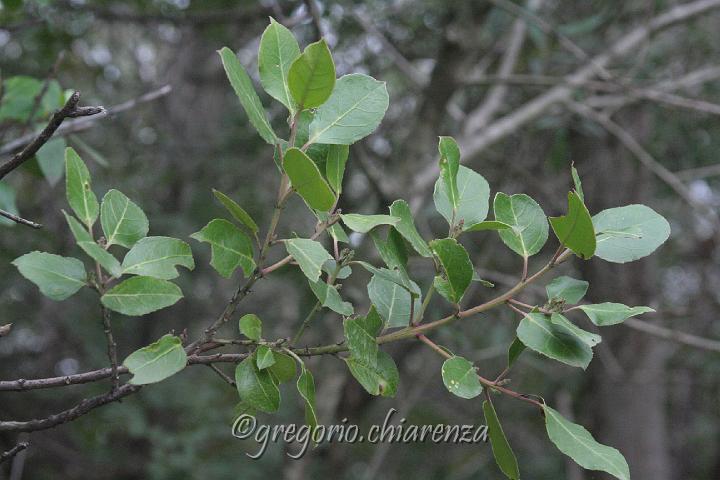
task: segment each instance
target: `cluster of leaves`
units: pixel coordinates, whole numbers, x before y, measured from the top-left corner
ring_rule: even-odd
[[[594,257],[621,264],[650,255],[671,233],[667,221],[647,206],[630,205],[589,214],[577,172],[572,168],[574,187],[568,194],[567,214],[548,218],[539,204],[528,195],[497,193],[492,203],[494,218],[490,220],[490,188],[484,177],[461,164],[458,144],[450,137],[440,137],[438,147],[440,174],[433,191],[434,207],[449,225],[448,237],[427,241],[418,233],[408,203],[401,199],[390,204],[388,214],[366,215],[336,213],[350,145],[375,131],[389,106],[386,85],[366,75],[352,74],[336,79],[334,61],[324,40],[311,44],[302,52],[290,31],[272,19],[261,39],[259,50],[259,77],[264,90],[288,109],[289,136],[286,140],[276,135],[248,74],[230,49],[224,47],[219,53],[227,75],[251,123],[265,141],[273,146],[275,162],[282,176],[280,203],[291,193],[297,193],[334,243],[349,244],[346,229],[370,236],[385,266],[354,260],[350,249],[334,256],[323,246],[320,230],[311,238],[293,238],[280,241],[306,278],[320,308],[327,308],[343,316],[347,369],[370,395],[395,396],[400,376],[392,357],[380,349],[378,338],[385,329],[398,328],[396,338],[411,338],[434,291],[444,298],[456,316],[469,285],[478,279],[472,261],[459,239],[469,235],[495,231],[502,243],[526,262],[543,249],[551,228],[561,246],[551,262],[574,254],[584,261]],[[13,263],[50,298],[65,299],[84,285],[95,285],[106,308],[128,315],[141,315],[174,304],[182,295],[178,287],[168,281],[178,275],[176,265],[194,268],[190,247],[180,240],[163,237],[146,237],[149,225],[141,209],[119,192],[110,190],[99,207],[85,165],[71,149],[66,152],[67,199],[78,218],[66,216],[80,248],[107,271],[109,283],[127,274],[132,276],[106,291],[104,279],[87,274],[81,261],[33,251]],[[632,316],[652,311],[649,307],[629,307],[618,303],[579,304],[588,289],[588,282],[560,276],[547,285],[548,303],[525,312],[508,353],[508,369],[526,349],[575,367],[586,368],[601,337],[581,328],[564,314],[580,310],[598,327],[617,324]],[[262,339],[262,320],[251,313],[241,317],[238,328],[251,352],[236,368],[235,380],[240,398],[239,411],[276,412],[280,406],[280,384],[295,379],[309,426],[317,425],[314,377],[290,344]],[[213,192],[236,222],[215,218],[191,238],[210,244],[212,268],[226,278],[240,268],[245,277],[257,276],[262,269],[265,246],[258,241],[258,226],[248,213],[225,194]],[[568,421],[542,402],[549,437],[560,450],[585,468],[605,471],[621,479],[629,479],[629,468],[619,451],[596,442],[587,430]],[[178,337],[167,336],[125,359],[135,384],[157,382],[184,368],[188,358]],[[442,366],[441,378],[450,393],[471,400],[486,390],[471,360],[444,350],[448,358]],[[517,462],[487,392],[483,407],[496,460],[507,478],[520,478]],[[371,306],[365,315],[357,314],[354,306],[342,298],[337,282],[351,275],[357,266],[372,274],[366,289]],[[437,272],[425,291],[410,277],[407,258],[415,254],[431,262]],[[95,242],[92,228],[99,211],[105,239]],[[109,251],[111,245],[130,248],[121,264]]]

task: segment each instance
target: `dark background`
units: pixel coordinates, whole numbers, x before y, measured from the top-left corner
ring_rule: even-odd
[[[641,322],[608,328],[587,373],[526,353],[511,375],[513,388],[542,395],[552,405],[625,454],[636,480],[720,479],[719,349],[716,342],[700,348],[639,330],[649,325],[720,340],[720,281],[718,231],[707,211],[720,205],[717,158],[720,143],[720,7],[655,34],[607,64],[608,82],[595,73],[592,82],[571,88],[570,102],[553,102],[531,117],[508,123],[530,101],[567,80],[562,78],[589,64],[589,57],[606,52],[617,40],[680,1],[529,1],[541,21],[520,21],[497,1],[317,1],[320,27],[334,53],[338,74],[361,71],[388,82],[390,109],[379,131],[351,148],[341,208],[346,212],[383,213],[393,200],[404,197],[414,206],[419,229],[427,239],[445,235],[447,226],[431,205],[437,134],[457,136],[468,164],[487,178],[493,192],[528,193],[552,216],[565,211],[571,161],[582,175],[590,212],[632,203],[646,203],[671,221],[671,240],[652,256],[628,265],[573,261],[560,272],[590,280],[588,300],[652,306],[658,310]],[[97,122],[68,140],[88,162],[98,197],[111,187],[121,190],[145,208],[153,234],[186,238],[224,211],[212,199],[211,187],[229,193],[265,227],[279,181],[270,150],[253,132],[226,79],[216,51],[227,44],[255,76],[258,39],[271,15],[291,27],[303,46],[317,38],[317,28],[302,2],[278,1],[27,1],[16,9],[0,9],[0,66],[3,78],[21,74],[44,79],[62,51],[56,77],[63,87],[82,91],[82,104],[113,106],[170,84],[172,92]],[[500,478],[488,445],[335,445],[314,450],[299,462],[285,458],[282,445],[271,446],[259,462],[244,457],[258,447],[229,435],[237,393],[206,367],[198,366],[69,424],[30,435],[31,448],[0,473],[11,478],[265,478],[269,475],[291,478]],[[45,225],[40,231],[14,226],[0,229],[0,324],[14,323],[13,334],[0,340],[0,378],[36,378],[93,370],[107,363],[97,299],[88,290],[62,303],[49,301],[9,263],[32,249],[79,256],[59,209],[67,207],[62,184],[50,187],[33,162],[4,179],[16,190],[20,213]],[[320,422],[333,425],[345,417],[366,429],[393,407],[411,423],[483,423],[481,403],[452,397],[440,382],[441,359],[417,343],[387,346],[402,371],[396,399],[372,398],[363,391],[336,357],[313,358],[307,363],[315,374]],[[197,333],[222,310],[240,278],[222,279],[208,266],[209,250],[190,239],[198,267],[178,280],[186,296],[178,306],[141,318],[113,316],[121,358],[172,330]],[[550,444],[536,409],[506,397],[495,402],[526,479],[605,478],[579,469]],[[490,378],[502,370],[518,317],[511,310],[498,310],[435,333],[432,338],[477,362]],[[240,311],[260,314],[270,339],[290,335],[315,301],[296,268],[285,268],[260,283]],[[104,383],[0,395],[1,420],[44,417],[108,388]],[[492,234],[473,234],[463,241],[480,273],[503,289],[517,281],[521,261]],[[337,314],[318,316],[304,339],[310,344],[330,344],[343,336]],[[279,234],[311,234],[314,222],[298,198],[291,200]],[[292,388],[285,388],[280,413],[261,422],[302,423],[302,403]],[[367,274],[357,271],[342,290],[361,312],[366,305]],[[575,101],[619,125],[620,132],[581,115]],[[278,131],[283,132],[284,110],[261,93]],[[24,129],[7,122],[0,125],[0,141],[7,144]],[[494,293],[479,285],[466,297],[465,305],[477,304]],[[433,273],[419,261],[412,269],[424,289]],[[531,270],[539,268],[555,248],[552,239],[543,253],[531,260]],[[96,150],[108,166],[93,162],[76,139]],[[521,300],[541,303],[543,288],[527,290]],[[363,238],[357,253],[375,260],[370,242]],[[1,434],[0,450],[17,443],[18,435]],[[446,312],[443,302],[432,302],[429,313],[433,318]],[[500,131],[496,141],[483,143],[484,135]]]

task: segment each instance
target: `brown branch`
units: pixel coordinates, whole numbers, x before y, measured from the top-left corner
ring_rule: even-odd
[[[0,454],[0,464],[6,461],[8,461],[15,457],[19,453],[29,447],[29,442],[20,442],[11,449]]]
[[[6,175],[34,156],[37,151],[50,139],[66,118],[75,118],[96,115],[105,111],[103,107],[77,107],[80,96],[80,92],[75,91],[68,100],[63,108],[54,113],[46,127],[42,130],[40,134],[9,160],[0,166],[0,179],[4,178]]]
[[[101,309],[104,331],[106,338],[108,359],[109,359],[111,366],[112,389],[115,390],[119,388],[119,374],[118,369],[117,346],[113,335],[111,323],[110,311],[102,304]]]
[[[4,210],[0,209],[0,216],[4,217],[13,221],[19,224],[25,225],[36,229],[40,229],[43,225],[23,218],[11,213]]]
[[[651,324],[642,320],[634,318],[629,318],[623,324],[627,327],[653,335],[659,338],[710,351],[716,352],[720,352],[720,341],[709,339],[686,333]]]

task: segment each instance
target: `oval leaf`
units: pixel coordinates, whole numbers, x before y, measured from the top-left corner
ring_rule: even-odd
[[[184,369],[187,363],[187,356],[179,337],[171,335],[166,335],[152,344],[135,351],[124,360],[123,364],[133,376],[128,383],[139,385],[154,383],[161,381]]]
[[[202,230],[191,235],[191,237],[201,242],[205,242],[211,245],[211,264],[220,275],[229,278],[239,265],[247,278],[250,276],[255,268],[255,263],[253,259],[253,248],[250,239],[236,226],[224,219],[214,219],[205,226]]]
[[[457,208],[453,209],[453,203],[444,181],[440,178],[436,181],[433,196],[434,203],[437,211],[443,216],[450,225],[458,225],[462,222],[464,232],[474,225],[483,221],[488,216],[490,188],[486,180],[479,174],[460,164],[457,175],[458,200]]]
[[[186,242],[171,237],[151,236],[142,239],[136,243],[124,258],[122,266],[124,274],[143,275],[168,280],[179,276],[177,265],[183,266],[189,270],[193,270],[195,265],[190,247]]]
[[[271,96],[282,103],[292,114],[296,109],[288,85],[288,73],[292,64],[300,55],[298,43],[292,33],[281,24],[270,18],[270,24],[263,33],[260,42],[258,58],[258,65],[261,84],[266,92]]]
[[[141,316],[173,305],[184,296],[178,286],[168,281],[150,277],[138,276],[124,281],[105,293],[101,298],[102,304],[111,310],[130,316]]]
[[[442,378],[445,385],[449,392],[461,398],[470,399],[475,397],[481,394],[483,389],[476,372],[471,362],[462,357],[455,356],[443,362],[442,371]]]
[[[670,234],[670,225],[664,218],[648,206],[635,204],[622,207],[607,209],[593,216],[592,220],[597,236],[597,243],[596,256],[608,261],[616,263],[623,263],[636,260],[649,255],[667,240]]]
[[[90,174],[85,164],[75,151],[71,148],[66,148],[65,153],[66,183],[66,194],[69,205],[83,224],[89,227],[93,225],[99,214],[99,205],[96,197],[91,188]]]
[[[86,272],[83,263],[78,259],[60,256],[43,252],[34,251],[17,258],[12,262],[24,277],[36,284],[42,293],[51,299],[59,301],[70,297],[86,284]]]
[[[241,333],[250,339],[258,342],[261,338],[262,332],[262,323],[260,319],[257,315],[253,314],[247,314],[240,318],[239,323],[239,329]]]
[[[494,457],[501,470],[509,479],[516,480],[520,478],[518,463],[500,423],[493,405],[487,400],[483,402],[483,410]]]
[[[335,195],[327,183],[322,176],[316,164],[303,152],[296,148],[290,148],[285,153],[283,163],[283,167],[290,179],[292,186],[311,208],[323,211],[327,211],[331,209],[335,202]]]
[[[278,410],[280,402],[280,393],[278,388],[273,380],[269,370],[258,370],[254,355],[251,355],[244,360],[236,367],[235,374],[236,387],[242,401],[256,409],[268,413],[272,413]]]
[[[541,207],[531,198],[524,194],[517,194],[510,196],[499,192],[494,199],[494,212],[496,220],[510,225],[511,229],[498,230],[498,232],[503,242],[511,249],[523,257],[529,257],[539,252],[547,240],[549,228],[547,219]]]
[[[561,301],[566,303],[575,304],[579,302],[583,298],[587,291],[589,284],[587,281],[579,280],[566,276],[561,276],[552,280],[546,287],[547,296],[549,301]]]
[[[100,215],[101,225],[106,239],[107,245],[112,245],[117,244],[127,248],[131,247],[139,240],[147,235],[149,228],[149,222],[143,210],[122,193],[116,190],[111,190],[103,197]]]
[[[618,303],[604,302],[606,303],[583,305],[577,307],[582,310],[595,325],[600,326],[606,326],[618,324],[631,317],[646,313],[656,312],[652,308],[644,306],[630,307]]]
[[[571,330],[564,326],[552,322],[544,315],[540,313],[528,313],[523,319],[516,330],[517,336],[523,344],[541,354],[569,365],[585,369],[589,364],[593,355],[590,347]]]
[[[378,351],[375,365],[368,365],[364,359],[351,356],[351,357],[344,359],[349,368],[350,372],[366,391],[372,395],[379,395],[389,397],[394,397],[397,391],[397,387],[399,382],[399,373],[395,364],[391,356],[382,351]]]
[[[235,219],[248,228],[253,234],[258,234],[259,228],[251,216],[239,205],[225,194],[217,190],[213,189],[213,193],[215,196]]]
[[[430,243],[430,247],[436,255],[442,266],[445,274],[444,278],[439,276],[435,278],[435,284],[439,289],[438,291],[450,302],[456,304],[460,302],[467,288],[472,281],[474,270],[468,254],[464,247],[454,239],[450,238],[435,240]]]
[[[311,282],[316,282],[320,276],[323,264],[332,258],[325,248],[319,242],[309,239],[302,239],[298,238],[285,241],[285,245],[288,253],[296,260],[302,271]]]
[[[331,96],[335,82],[335,68],[331,53],[324,39],[308,45],[302,54],[292,63],[288,75],[288,80],[290,91],[295,102],[300,110],[319,107]]]

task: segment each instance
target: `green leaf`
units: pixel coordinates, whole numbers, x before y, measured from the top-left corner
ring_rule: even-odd
[[[410,281],[410,290],[415,292],[413,299],[408,287],[403,286],[403,280],[398,276],[392,279],[392,271],[384,271],[380,269],[384,274],[375,273],[368,284],[367,289],[369,297],[373,305],[377,308],[378,312],[385,320],[388,327],[403,327],[408,325],[411,320],[410,316],[411,304],[414,300],[414,313],[419,312],[420,307],[419,288],[415,282]]]
[[[288,85],[288,73],[292,64],[300,55],[298,43],[292,33],[281,24],[270,18],[270,24],[263,33],[260,41],[258,59],[259,72],[261,84],[267,93],[287,107],[291,114],[296,110]]]
[[[290,148],[285,153],[283,163],[283,167],[290,179],[293,188],[307,203],[311,208],[323,211],[327,211],[331,209],[335,203],[335,195],[327,183],[322,176],[320,171],[315,163],[303,152],[296,148]]]
[[[240,318],[239,323],[239,328],[240,332],[248,338],[255,341],[259,341],[261,339],[262,331],[262,323],[260,319],[257,315],[253,314],[247,314]]]
[[[314,119],[310,126],[310,134],[309,143],[333,144],[350,145],[372,133],[378,126],[382,120],[388,107],[389,99],[385,83],[376,80],[369,76],[361,74],[349,74],[338,79],[329,99],[317,109]]]
[[[552,280],[546,287],[547,296],[549,301],[563,301],[570,304],[576,304],[583,298],[587,291],[589,284],[587,281],[579,280],[566,276],[561,276]]]
[[[21,122],[26,121],[34,107],[35,99],[42,89],[42,82],[37,79],[26,76],[15,76],[4,79],[2,87],[3,93],[0,103],[0,121],[11,120],[15,120]]]
[[[430,247],[436,255],[442,266],[445,274],[444,278],[439,276],[435,277],[435,281],[436,287],[441,294],[452,303],[456,304],[460,302],[467,288],[472,281],[474,271],[472,264],[465,248],[454,239],[450,238],[435,240],[430,243]]]
[[[237,365],[235,372],[235,379],[238,392],[242,401],[254,408],[267,413],[272,413],[278,410],[280,402],[280,393],[278,387],[273,380],[269,369],[259,370],[257,367],[254,355],[251,355]]]
[[[34,251],[17,258],[12,262],[24,277],[37,285],[41,292],[46,296],[57,301],[63,300],[71,296],[86,284],[87,278],[84,265],[80,260],[70,257],[65,257],[38,251]]]
[[[253,259],[253,250],[251,241],[239,228],[228,221],[223,219],[214,219],[200,231],[189,236],[201,242],[208,242],[211,246],[212,255],[210,263],[220,275],[229,278],[238,266],[242,268],[244,275],[249,278],[255,268],[255,263]]]
[[[311,282],[315,282],[319,279],[323,264],[328,260],[332,259],[331,255],[325,249],[321,244],[314,240],[308,239],[295,238],[284,241],[288,254],[292,256],[299,265],[301,270]]]
[[[440,178],[435,184],[433,198],[436,209],[446,220],[451,225],[458,225],[463,221],[463,231],[469,230],[473,225],[484,221],[488,214],[490,189],[486,180],[479,174],[464,166],[460,165],[457,173],[458,205],[454,210],[453,204],[444,182]]]
[[[584,203],[585,199],[584,200],[584,195],[580,178],[576,168],[575,169],[574,164],[571,168],[571,173],[576,193],[580,200]]]
[[[646,313],[656,312],[652,308],[644,306],[630,307],[618,303],[604,302],[606,303],[583,305],[577,307],[585,312],[589,319],[597,326],[606,326],[618,324],[631,317]]]
[[[571,250],[582,259],[588,259],[592,257],[596,249],[596,238],[591,217],[584,203],[576,192],[568,192],[568,211],[567,215],[558,217],[550,217],[549,221],[560,243]]]
[[[442,378],[445,385],[449,392],[459,397],[467,399],[471,399],[481,394],[483,389],[476,372],[471,362],[462,357],[454,356],[445,361],[442,366]]]
[[[428,245],[420,235],[417,230],[408,204],[405,200],[396,200],[390,207],[390,214],[395,217],[400,218],[400,221],[395,225],[395,229],[410,243],[415,251],[420,255],[427,258],[432,258],[433,254]]]
[[[379,348],[376,342],[376,337],[382,327],[382,320],[375,309],[372,308],[366,317],[350,318],[344,320],[344,333],[351,356],[362,361],[366,365],[370,367],[376,366]]]
[[[460,150],[455,140],[451,137],[440,136],[439,139],[438,149],[440,156],[439,164],[440,170],[440,176],[443,182],[445,192],[455,212],[459,206],[459,194],[457,182],[457,178],[460,162]]]
[[[391,356],[382,351],[378,351],[377,359],[375,365],[369,365],[361,358],[351,357],[344,359],[351,373],[367,392],[373,395],[379,395],[389,397],[394,397],[397,391],[397,387],[399,382],[399,373],[395,364]]]
[[[64,151],[66,147],[66,143],[63,137],[51,139],[46,143],[37,151],[36,156],[40,169],[48,182],[52,186],[56,185],[64,173]]]
[[[72,148],[66,148],[65,153],[66,179],[66,195],[69,204],[80,220],[89,227],[93,225],[99,214],[99,205],[96,197],[91,188],[89,171],[81,159]]]
[[[496,462],[501,470],[509,479],[516,480],[520,478],[518,463],[500,423],[493,405],[487,400],[483,402],[483,410],[493,453]]]
[[[514,364],[525,349],[525,346],[516,336],[513,341],[508,350],[508,369]]]
[[[328,260],[323,264],[322,269],[326,274],[330,275],[335,274],[335,279],[343,279],[347,278],[352,274],[352,270],[350,266],[344,266],[336,273],[337,263],[333,258],[332,260]]]
[[[268,369],[274,378],[280,383],[284,383],[293,379],[296,374],[296,364],[294,359],[290,356],[286,354],[278,352],[274,352],[275,363],[270,367]]]
[[[348,302],[344,302],[336,288],[320,280],[313,282],[309,282],[311,289],[322,305],[344,316],[351,316],[354,312],[353,305]]]
[[[16,203],[16,193],[13,187],[4,182],[0,181],[0,209],[4,210],[7,212],[18,215],[19,214]],[[9,226],[13,226],[17,224],[10,219],[0,216],[0,225]]]
[[[226,74],[251,123],[263,139],[268,143],[274,145],[277,141],[277,137],[269,123],[261,102],[253,86],[250,78],[240,63],[234,52],[227,47],[223,47],[219,52]]]
[[[578,327],[561,314],[553,313],[551,316],[551,321],[553,324],[562,326],[571,332],[591,348],[599,344],[602,340],[601,336],[584,330]]]
[[[541,354],[569,365],[585,369],[589,364],[592,358],[592,349],[565,326],[553,323],[544,315],[540,313],[528,313],[523,319],[517,329],[517,336],[523,344]]]
[[[398,269],[406,275],[407,269],[408,255],[404,240],[395,228],[389,228],[387,237],[384,241],[377,232],[371,232],[370,235],[380,256],[389,269]]]
[[[289,88],[293,98],[300,110],[319,107],[329,98],[335,85],[335,67],[331,54],[324,38],[307,46],[303,53],[292,63],[288,75]]]
[[[560,413],[544,404],[543,406],[548,436],[560,451],[571,458],[579,465],[586,469],[606,472],[621,480],[630,480],[630,474],[628,464],[620,452],[614,448],[598,443],[586,429],[563,418]]]
[[[127,279],[106,292],[101,298],[102,304],[111,310],[130,316],[141,316],[173,305],[183,297],[182,292],[178,286],[165,280],[142,276],[138,276]]]
[[[531,198],[524,194],[517,194],[510,196],[503,193],[497,193],[494,200],[494,213],[497,220],[512,226],[511,230],[502,230],[498,232],[503,242],[511,249],[523,257],[529,257],[539,252],[547,240],[549,229],[547,219],[541,207]]]
[[[475,282],[479,282],[484,286],[488,288],[494,288],[495,284],[487,280],[483,279],[477,271],[474,271],[472,281]]]
[[[670,234],[670,225],[664,218],[648,206],[636,204],[604,210],[591,218],[597,235],[597,245],[596,256],[608,261],[616,263],[623,263],[636,260],[649,255],[667,240]]]
[[[259,345],[255,353],[257,368],[261,370],[268,368],[275,364],[275,360],[273,352],[268,346],[264,345]]]
[[[347,227],[356,232],[362,233],[366,233],[380,225],[396,225],[400,220],[400,218],[388,215],[372,215],[350,214],[343,214],[340,215],[343,222]]]
[[[119,278],[122,274],[122,267],[119,261],[111,254],[95,242],[84,242],[78,241],[77,244],[85,253],[100,264],[105,271],[115,278]]]
[[[310,427],[312,432],[318,424],[318,422],[316,408],[315,388],[313,376],[303,363],[301,366],[301,373],[296,383],[297,389],[305,404],[305,420],[307,425]]]
[[[134,352],[125,359],[123,363],[133,376],[128,383],[136,385],[142,385],[159,382],[184,369],[187,363],[187,356],[179,337],[167,334],[157,341]]]
[[[106,239],[107,245],[112,245],[117,244],[127,248],[131,247],[139,240],[143,238],[147,235],[149,228],[149,222],[143,210],[122,193],[111,188],[103,198],[101,208],[100,215],[101,225]]]
[[[254,234],[258,233],[259,229],[256,223],[248,213],[238,204],[223,193],[217,190],[213,189],[213,193],[215,196],[235,219],[245,226]]]
[[[92,238],[90,234],[86,228],[73,216],[68,214],[65,210],[61,210],[66,219],[69,227],[77,243],[84,242],[93,242]]]
[[[122,263],[123,274],[141,275],[168,280],[179,276],[177,265],[183,266],[189,270],[193,270],[195,265],[190,247],[186,242],[171,237],[151,236],[139,240],[126,255]]]
[[[337,194],[342,193],[342,185],[346,164],[349,154],[349,147],[346,145],[329,145],[327,150],[326,165],[326,176],[329,184]]]
[[[483,221],[473,225],[464,231],[471,232],[479,231],[498,230],[503,230],[510,229],[513,227],[507,223],[496,221]]]

